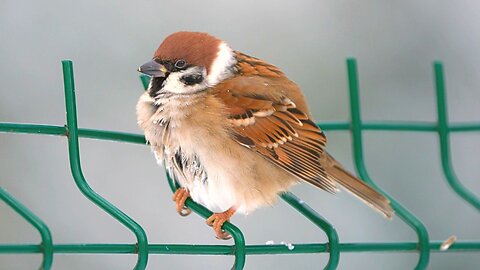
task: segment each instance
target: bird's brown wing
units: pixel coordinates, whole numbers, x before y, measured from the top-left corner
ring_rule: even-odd
[[[389,201],[386,197],[347,171],[324,150],[326,143],[326,137],[311,119],[305,100],[298,86],[286,78],[284,74],[276,67],[253,57],[237,52],[236,56],[237,62],[236,69],[239,75],[222,82],[211,90],[223,101],[232,129],[232,138],[240,144],[251,149],[298,178],[329,192],[337,191],[336,182],[386,217],[391,218],[394,213]]]
[[[289,82],[291,86],[297,87],[285,78],[286,84],[275,85],[275,80],[255,76],[251,77],[237,76],[215,87],[215,95],[221,99],[225,105],[229,121],[232,127],[232,137],[238,143],[255,151],[270,161],[297,177],[315,186],[330,192],[336,191],[335,181],[328,175],[320,163],[320,159],[324,153],[324,148],[326,144],[326,138],[324,134],[309,117],[304,111],[300,110],[291,98],[292,96],[285,87]],[[294,90],[299,92],[298,88]]]

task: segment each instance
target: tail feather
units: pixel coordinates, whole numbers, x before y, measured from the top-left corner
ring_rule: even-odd
[[[389,199],[371,187],[370,186],[347,171],[337,162],[333,158],[327,154],[330,162],[328,162],[330,166],[326,167],[327,174],[334,178],[337,183],[339,184],[346,190],[360,199],[368,205],[375,210],[379,212],[387,218],[392,219],[394,211],[390,203]]]

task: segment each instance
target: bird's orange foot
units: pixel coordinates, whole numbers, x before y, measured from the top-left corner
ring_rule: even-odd
[[[186,199],[190,196],[188,190],[184,188],[178,188],[175,192],[172,197],[173,201],[175,201],[176,205],[176,209],[180,216],[187,216],[191,213],[191,209],[187,208],[185,204]]]
[[[207,225],[213,227],[213,228],[218,239],[227,240],[231,238],[231,236],[226,232],[222,229],[222,225],[226,222],[230,220],[231,216],[235,213],[235,209],[231,208],[226,211],[222,213],[215,213],[206,220]]]

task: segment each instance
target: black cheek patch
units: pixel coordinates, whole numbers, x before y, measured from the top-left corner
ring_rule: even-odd
[[[203,77],[201,74],[190,74],[188,75],[182,76],[180,80],[186,85],[194,85],[203,82],[204,78]]]

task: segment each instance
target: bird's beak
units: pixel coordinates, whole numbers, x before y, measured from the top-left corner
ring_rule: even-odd
[[[138,68],[138,71],[146,75],[153,77],[165,77],[167,72],[168,72],[167,68],[163,65],[159,63],[154,60],[151,60]]]

